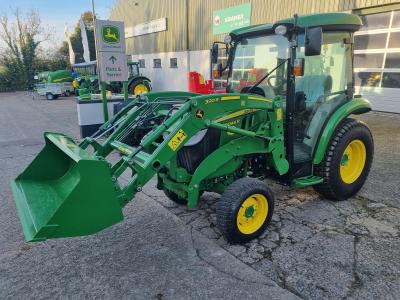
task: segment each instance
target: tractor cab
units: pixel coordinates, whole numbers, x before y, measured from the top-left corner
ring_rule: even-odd
[[[137,62],[128,62],[128,66],[129,76],[132,77],[136,77],[141,75],[139,71],[139,63]]]
[[[289,180],[312,174],[312,163],[320,135],[327,121],[338,108],[353,98],[353,78],[352,49],[353,34],[361,24],[360,19],[355,15],[336,13],[297,17],[280,21],[274,24],[257,25],[235,30],[226,38],[228,58],[225,66],[220,65],[216,68],[222,71],[228,70],[227,87],[227,93],[246,93],[257,94],[271,100],[279,95],[283,100],[286,145],[287,156],[291,165]]]

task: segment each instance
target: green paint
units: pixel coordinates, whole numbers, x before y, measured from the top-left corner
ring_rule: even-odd
[[[91,234],[117,223],[123,219],[121,207],[111,179],[107,162],[96,158],[74,144],[73,140],[61,134],[53,133],[45,133],[45,146],[28,168],[11,183],[14,197],[24,233],[27,241],[38,241],[50,238],[69,236],[78,236]]]
[[[251,207],[247,207],[245,211],[245,217],[247,218],[251,218],[253,215],[255,211],[253,206],[249,206]]]
[[[101,97],[102,101],[103,111],[104,122],[107,122],[109,118],[108,112],[107,99],[107,94],[106,96],[107,88],[107,84],[105,82],[101,82]]]
[[[295,187],[304,187],[318,184],[323,182],[323,178],[322,177],[314,176],[308,176],[299,178],[293,180],[292,186]]]
[[[341,121],[345,118],[351,114],[361,114],[370,111],[371,109],[369,102],[365,99],[360,98],[356,98],[351,100],[344,104],[336,110],[330,118],[325,127],[320,137],[314,156],[313,160],[313,164],[317,164],[321,163],[326,151],[327,147],[334,132]]]
[[[341,159],[341,163],[340,161],[341,166],[345,166],[348,165],[349,158],[347,154],[344,154]]]
[[[102,38],[105,43],[111,44],[115,44],[120,42],[120,32],[118,27],[110,25],[107,25],[102,27]]]
[[[213,11],[213,34],[222,34],[227,33],[237,28],[248,26],[251,24],[251,3],[246,3],[244,4],[220,10]]]

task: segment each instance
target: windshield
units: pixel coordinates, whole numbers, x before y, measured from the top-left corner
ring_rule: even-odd
[[[285,37],[278,35],[267,35],[257,37],[243,38],[237,43],[231,70],[227,83],[227,92],[242,92],[244,88],[253,85],[269,72],[273,70],[279,63],[288,58],[288,50],[289,42]],[[277,95],[285,95],[286,83],[286,64],[283,64],[259,85],[258,92],[253,89],[253,92],[260,93],[267,98],[272,98]]]

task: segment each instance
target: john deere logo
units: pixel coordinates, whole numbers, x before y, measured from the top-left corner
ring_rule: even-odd
[[[102,33],[103,41],[106,43],[112,44],[119,43],[120,41],[120,35],[119,28],[114,26],[108,25],[102,27]]]

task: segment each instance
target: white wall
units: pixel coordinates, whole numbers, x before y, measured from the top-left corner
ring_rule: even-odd
[[[210,54],[209,50],[203,50],[201,51],[190,51],[188,56],[188,51],[176,52],[171,52],[148,54],[132,55],[132,61],[137,61],[140,59],[145,59],[145,68],[140,68],[139,70],[143,75],[148,77],[151,81],[152,87],[154,91],[171,90],[187,91],[188,83],[189,62],[188,61],[190,56],[190,70],[199,72],[208,80],[210,76]],[[170,68],[170,58],[177,58],[178,66],[177,68]],[[153,59],[161,59],[161,68],[153,68]]]
[[[190,51],[190,70],[192,71],[196,71],[203,75],[205,79],[210,79],[210,50],[200,50],[198,51]]]
[[[172,52],[136,55],[132,55],[132,61],[137,61],[140,59],[145,59],[145,68],[140,68],[139,70],[143,75],[148,77],[151,81],[152,87],[154,91],[167,90],[187,90],[187,52]],[[170,58],[177,58],[178,68],[170,68]],[[161,59],[161,68],[153,68],[153,59]]]

